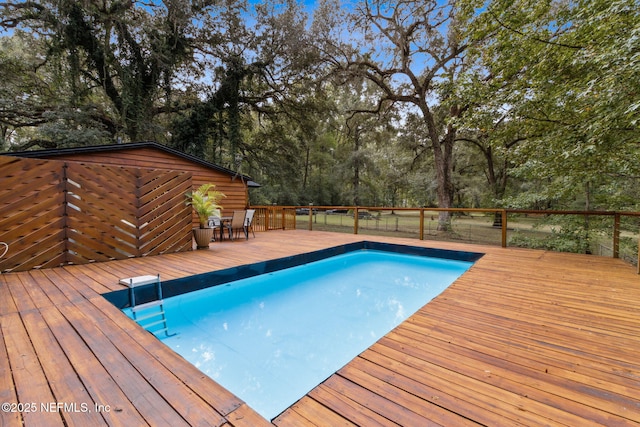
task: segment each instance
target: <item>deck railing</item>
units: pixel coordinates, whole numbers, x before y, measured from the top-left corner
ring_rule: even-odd
[[[584,211],[534,210],[487,208],[448,208],[377,207],[343,206],[252,206],[257,210],[253,228],[261,231],[297,228],[346,232],[357,234],[388,234],[421,239],[464,241],[513,247],[541,248],[559,251],[589,253],[620,258],[634,265],[640,265],[639,247],[640,212],[612,211]],[[443,217],[442,212],[449,213]]]

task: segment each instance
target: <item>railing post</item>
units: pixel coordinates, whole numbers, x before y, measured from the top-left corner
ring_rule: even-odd
[[[639,232],[638,245],[638,255],[637,270],[637,274],[640,274],[640,234]]]
[[[285,213],[286,211],[283,207],[281,210],[281,226],[282,230],[286,230],[286,217]]]
[[[309,205],[309,215],[308,230],[311,231],[313,230],[312,222],[313,218],[313,205],[311,202]]]
[[[359,215],[358,208],[357,205],[354,209],[354,234],[358,234],[358,221]]]
[[[502,238],[502,247],[505,248],[507,247],[507,212],[504,208],[501,212],[501,216]]]
[[[424,240],[424,210],[422,207],[420,210],[420,215],[419,234],[419,238],[420,240]]]
[[[617,211],[614,215],[614,219],[613,240],[613,258],[619,258],[620,231],[620,215]]]
[[[272,208],[268,207],[264,210],[264,223],[265,231],[270,231],[270,219]]]

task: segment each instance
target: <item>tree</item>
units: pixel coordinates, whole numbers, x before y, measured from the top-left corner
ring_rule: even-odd
[[[453,97],[452,88],[458,77],[466,68],[464,53],[468,45],[461,35],[474,10],[454,0],[444,2],[435,0],[391,2],[376,0],[364,0],[357,3],[349,17],[352,31],[351,45],[337,44],[328,36],[323,39],[325,44],[322,48],[335,71],[344,75],[367,79],[379,89],[379,101],[375,111],[380,111],[387,103],[409,105],[420,115],[426,126],[425,139],[429,144],[436,172],[438,206],[444,208],[452,207],[454,192],[452,177],[452,168],[457,129],[455,122],[464,112],[467,107]],[[440,212],[439,229],[449,229],[449,212]]]
[[[307,111],[310,104],[307,99],[313,98],[314,86],[311,81],[314,60],[305,47],[307,43],[306,14],[297,3],[291,1],[282,6],[270,1],[250,6],[245,0],[229,1],[217,7],[202,22],[202,30],[199,37],[197,54],[201,59],[200,66],[210,71],[204,78],[200,99],[194,101],[192,107],[174,122],[174,135],[171,143],[176,147],[197,155],[203,155],[208,147],[212,146],[216,161],[237,170],[243,162],[250,165],[255,163],[255,153],[259,148],[249,142],[252,126],[270,121],[279,121],[283,115],[299,122],[301,112]]]
[[[37,35],[46,45],[46,61],[59,61],[66,70],[68,89],[61,94],[67,98],[67,105],[81,108],[87,105],[87,98],[98,93],[112,104],[102,110],[105,114],[104,120],[113,136],[119,135],[131,140],[150,138],[161,140],[163,131],[157,128],[156,117],[174,110],[173,89],[182,67],[191,66],[193,49],[191,44],[197,30],[194,21],[208,12],[208,1],[194,1],[165,0],[161,2],[127,1],[102,1],[48,0],[37,2],[0,2],[0,25],[4,28],[23,28]]]
[[[479,118],[490,109],[497,118],[499,109],[508,111],[509,123],[516,124],[525,130],[526,140],[522,140],[512,159],[518,167],[512,172],[523,178],[547,184],[510,200],[523,207],[542,200],[558,200],[566,207],[579,199],[585,209],[597,208],[595,195],[606,193],[613,197],[618,188],[627,188],[625,180],[636,179],[640,171],[637,164],[638,146],[637,134],[640,80],[637,72],[639,60],[640,13],[634,0],[605,1],[601,0],[569,2],[561,1],[536,2],[531,0],[509,1],[495,0],[491,2],[475,21],[474,37],[486,41],[476,53],[484,70],[494,83],[494,91],[484,91],[485,110],[469,111],[467,117]],[[602,207],[613,208],[611,204],[604,203]]]
[[[340,143],[338,149],[343,160],[339,171],[344,181],[345,201],[349,204],[362,205],[364,200],[367,200],[367,205],[375,204],[376,197],[364,197],[363,181],[368,181],[372,187],[377,187],[377,180],[367,180],[366,175],[375,175],[374,152],[377,143],[387,135],[386,130],[390,127],[391,111],[381,110],[375,113],[371,113],[376,107],[377,102],[374,85],[366,79],[354,78],[341,84],[340,91],[336,93],[336,122],[340,135]],[[370,194],[375,192],[371,188],[366,192]]]
[[[113,125],[104,110],[101,99],[97,97],[87,97],[84,103],[69,104],[64,94],[70,91],[64,67],[59,61],[47,60],[44,54],[43,42],[32,34],[16,30],[12,35],[0,38],[0,78],[3,83],[0,89],[0,125],[2,141],[1,148],[8,149],[14,148],[27,149],[33,146],[52,148],[59,146],[93,145],[109,140]]]
[[[506,113],[509,122],[520,127],[525,138],[520,140],[511,157],[515,167],[510,174],[527,181],[529,190],[502,200],[512,206],[531,207],[581,208],[586,210],[630,208],[636,210],[638,203],[620,195],[637,185],[640,169],[636,160],[639,154],[637,134],[640,79],[637,72],[640,59],[640,12],[635,1],[622,0],[606,1],[513,1],[493,0],[474,22],[470,37],[485,40],[474,54],[480,69],[491,82],[490,88],[483,90],[479,77],[466,93],[481,92],[485,101],[481,108],[468,110],[466,119],[471,131],[488,117],[493,117],[488,128],[498,123],[500,115]],[[586,216],[582,219],[553,220],[556,226],[551,247],[588,252],[594,239],[600,237],[597,221]],[[497,142],[504,141],[493,133],[490,140]],[[490,147],[499,147],[493,142]]]
[[[42,76],[37,71],[43,61],[37,57],[36,51],[37,41],[22,32],[18,32],[11,37],[0,38],[0,77],[3,83],[0,87],[0,117],[2,144],[0,148],[9,148],[9,142],[17,138],[16,133],[19,129],[36,126],[44,123],[43,114],[47,109],[47,100],[51,103],[51,94],[48,90],[49,86]],[[25,96],[28,92],[32,96]]]

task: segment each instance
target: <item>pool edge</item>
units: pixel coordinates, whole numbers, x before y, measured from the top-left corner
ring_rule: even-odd
[[[249,264],[187,276],[162,282],[162,295],[166,298],[230,282],[276,271],[300,265],[359,250],[378,250],[388,252],[470,262],[475,262],[485,254],[480,252],[460,251],[362,240],[362,241],[340,245],[315,251]],[[130,294],[128,288],[101,294],[104,298],[119,309],[130,307]],[[148,302],[158,299],[154,285],[136,287],[136,300],[140,303]]]

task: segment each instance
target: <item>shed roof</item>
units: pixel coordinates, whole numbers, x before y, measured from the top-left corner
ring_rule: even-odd
[[[259,187],[260,185],[256,183],[248,176],[216,164],[182,152],[152,141],[144,141],[140,142],[102,145],[50,149],[0,153],[3,154],[17,157],[34,158],[49,158],[74,154],[88,154],[102,152],[128,150],[140,148],[150,148],[164,151],[171,154],[181,157],[187,160],[217,171],[242,178],[247,183],[249,187]]]

